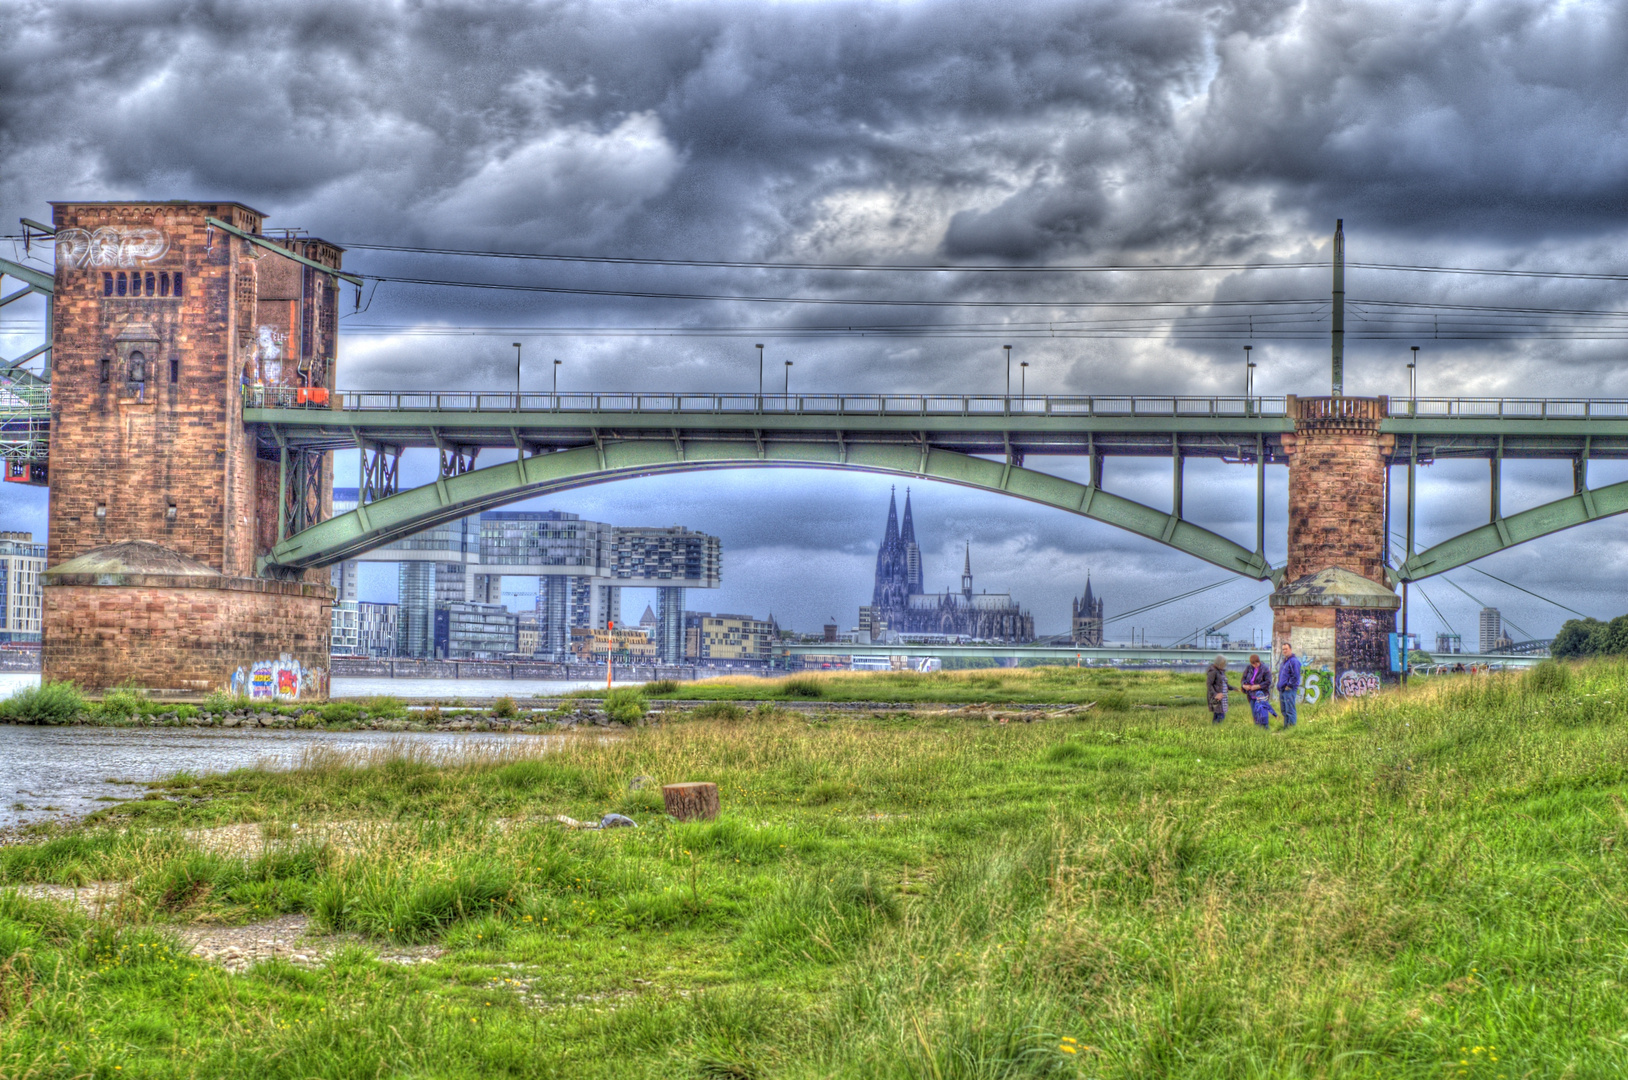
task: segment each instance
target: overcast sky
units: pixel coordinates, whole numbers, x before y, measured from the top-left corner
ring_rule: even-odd
[[[11,2],[0,7],[0,214],[49,219],[48,199],[237,199],[268,214],[268,228],[298,227],[340,243],[737,261],[1068,264],[1326,260],[1334,219],[1344,218],[1352,261],[1622,273],[1628,203],[1628,8],[1616,3],[611,3]],[[396,255],[352,249],[345,266],[363,272],[602,289],[831,298],[1041,301],[1042,307],[838,307],[530,294],[384,284],[344,324],[339,383],[346,388],[509,388],[516,341],[524,341],[527,385],[541,388],[556,356],[568,389],[756,389],[758,340],[777,388],[791,359],[793,390],[1002,391],[1004,342],[1027,361],[1030,392],[1234,393],[1242,388],[1242,339],[1050,337],[1056,325],[1127,314],[1064,305],[1068,300],[1289,300],[1327,297],[1328,270],[1017,275],[624,267]],[[623,524],[684,524],[724,538],[724,587],[689,606],[765,615],[808,629],[866,603],[891,480],[851,473],[764,470],[628,482],[571,492],[545,505]],[[1113,614],[1223,577],[1211,566],[1104,526],[1002,497],[917,482],[917,521],[932,589],[959,578],[961,544],[971,540],[978,587],[1015,593],[1045,633],[1061,631],[1088,569]],[[1391,337],[1347,346],[1348,393],[1403,393],[1407,345],[1421,344],[1421,393],[1628,395],[1620,341],[1561,333],[1552,319],[1546,334],[1485,340]],[[1486,559],[1482,568],[1601,618],[1623,613],[1628,524],[1616,518]],[[1351,270],[1352,300],[1628,310],[1622,283]],[[1441,540],[1486,520],[1485,464],[1430,468],[1422,492],[1424,540]],[[1253,470],[1190,464],[1188,515],[1251,545]],[[1261,393],[1327,392],[1327,337],[1273,338],[1254,339]],[[1245,580],[1133,621],[1155,640],[1174,638],[1265,593]],[[1536,635],[1552,634],[1567,613],[1465,569],[1450,577]],[[807,338],[789,326],[990,323],[975,336]],[[1507,466],[1506,512],[1569,492],[1567,467]],[[1168,462],[1112,461],[1109,486],[1155,506],[1169,504]],[[744,336],[543,335],[508,327],[755,327]],[[44,494],[5,485],[0,526],[44,532]],[[1477,603],[1441,580],[1424,586],[1447,620],[1472,639]],[[23,352],[31,313],[20,303],[0,312],[0,352]],[[1268,555],[1283,559],[1284,470],[1272,468]],[[1412,625],[1433,635],[1438,620],[1419,604]],[[1596,484],[1628,478],[1628,469],[1598,465]],[[1079,476],[1077,462],[1029,462]],[[1265,606],[1237,626],[1266,628]],[[394,587],[373,573],[374,599]]]

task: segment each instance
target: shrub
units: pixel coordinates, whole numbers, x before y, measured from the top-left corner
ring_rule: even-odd
[[[433,724],[439,723],[442,719],[442,713],[438,704],[433,703],[420,710],[419,717],[423,722]]]
[[[195,719],[200,715],[200,710],[196,706],[185,704],[177,706],[173,711],[178,720],[187,721]]]
[[[604,708],[609,719],[622,724],[634,724],[643,720],[646,710],[646,700],[640,688],[622,687],[611,690],[604,699]]]
[[[407,712],[405,705],[400,699],[392,696],[380,695],[369,698],[362,705],[363,709],[368,716],[375,719],[399,719],[405,717]]]
[[[251,702],[248,697],[241,695],[234,695],[222,690],[215,690],[205,700],[202,707],[205,711],[214,714],[222,714],[234,711],[245,710],[251,707]]]
[[[85,710],[85,703],[76,686],[70,682],[47,682],[38,686],[22,688],[0,703],[0,720],[25,724],[57,725],[70,723]]]
[[[695,710],[692,715],[697,719],[712,720],[739,721],[745,718],[745,711],[733,702],[719,701],[710,703]]]
[[[811,699],[823,697],[825,691],[822,683],[817,679],[807,676],[801,676],[786,679],[781,683],[779,688],[782,695],[787,697]]]
[[[496,699],[491,708],[492,716],[500,718],[512,718],[518,714],[518,708],[512,696],[505,695]]]
[[[128,686],[121,686],[106,693],[96,708],[97,714],[106,719],[123,720],[151,711],[151,703],[142,690]]]
[[[362,708],[354,702],[344,701],[334,701],[326,704],[319,709],[319,714],[325,723],[354,723],[362,717]]]
[[[643,689],[648,695],[662,695],[676,693],[680,687],[679,681],[671,679],[660,679],[644,684]]]

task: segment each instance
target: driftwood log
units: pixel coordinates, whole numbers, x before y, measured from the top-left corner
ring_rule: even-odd
[[[711,820],[717,817],[720,807],[717,784],[705,782],[694,782],[666,785],[662,789],[666,811],[670,815],[680,821],[699,820]]]

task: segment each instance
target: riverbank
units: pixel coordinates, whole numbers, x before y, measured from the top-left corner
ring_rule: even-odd
[[[1628,948],[1628,865],[1619,842],[1628,810],[1628,667],[1605,664],[1444,684],[1332,706],[1287,735],[1264,735],[1240,718],[1215,727],[1201,707],[1034,710],[1036,723],[999,723],[982,714],[724,709],[628,728],[609,741],[587,731],[433,756],[403,748],[311,753],[296,770],[179,777],[82,824],[0,850],[1,941],[0,1075],[290,1077],[407,1074],[459,1077],[814,1077],[1617,1076],[1628,1066],[1628,988],[1620,958]],[[662,814],[661,783],[715,781],[724,809],[715,822],[674,823]],[[638,828],[567,829],[556,816],[592,822],[614,811]]]

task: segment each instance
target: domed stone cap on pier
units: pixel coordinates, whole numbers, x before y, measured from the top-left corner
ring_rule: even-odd
[[[118,585],[160,583],[180,583],[179,579],[199,584],[219,582],[221,574],[196,560],[153,542],[138,540],[124,540],[94,548],[45,571],[45,583],[49,585]]]
[[[1271,595],[1270,608],[1301,607],[1343,607],[1376,610],[1394,610],[1400,608],[1400,598],[1389,589],[1345,568],[1332,567],[1310,574],[1285,584]]]

